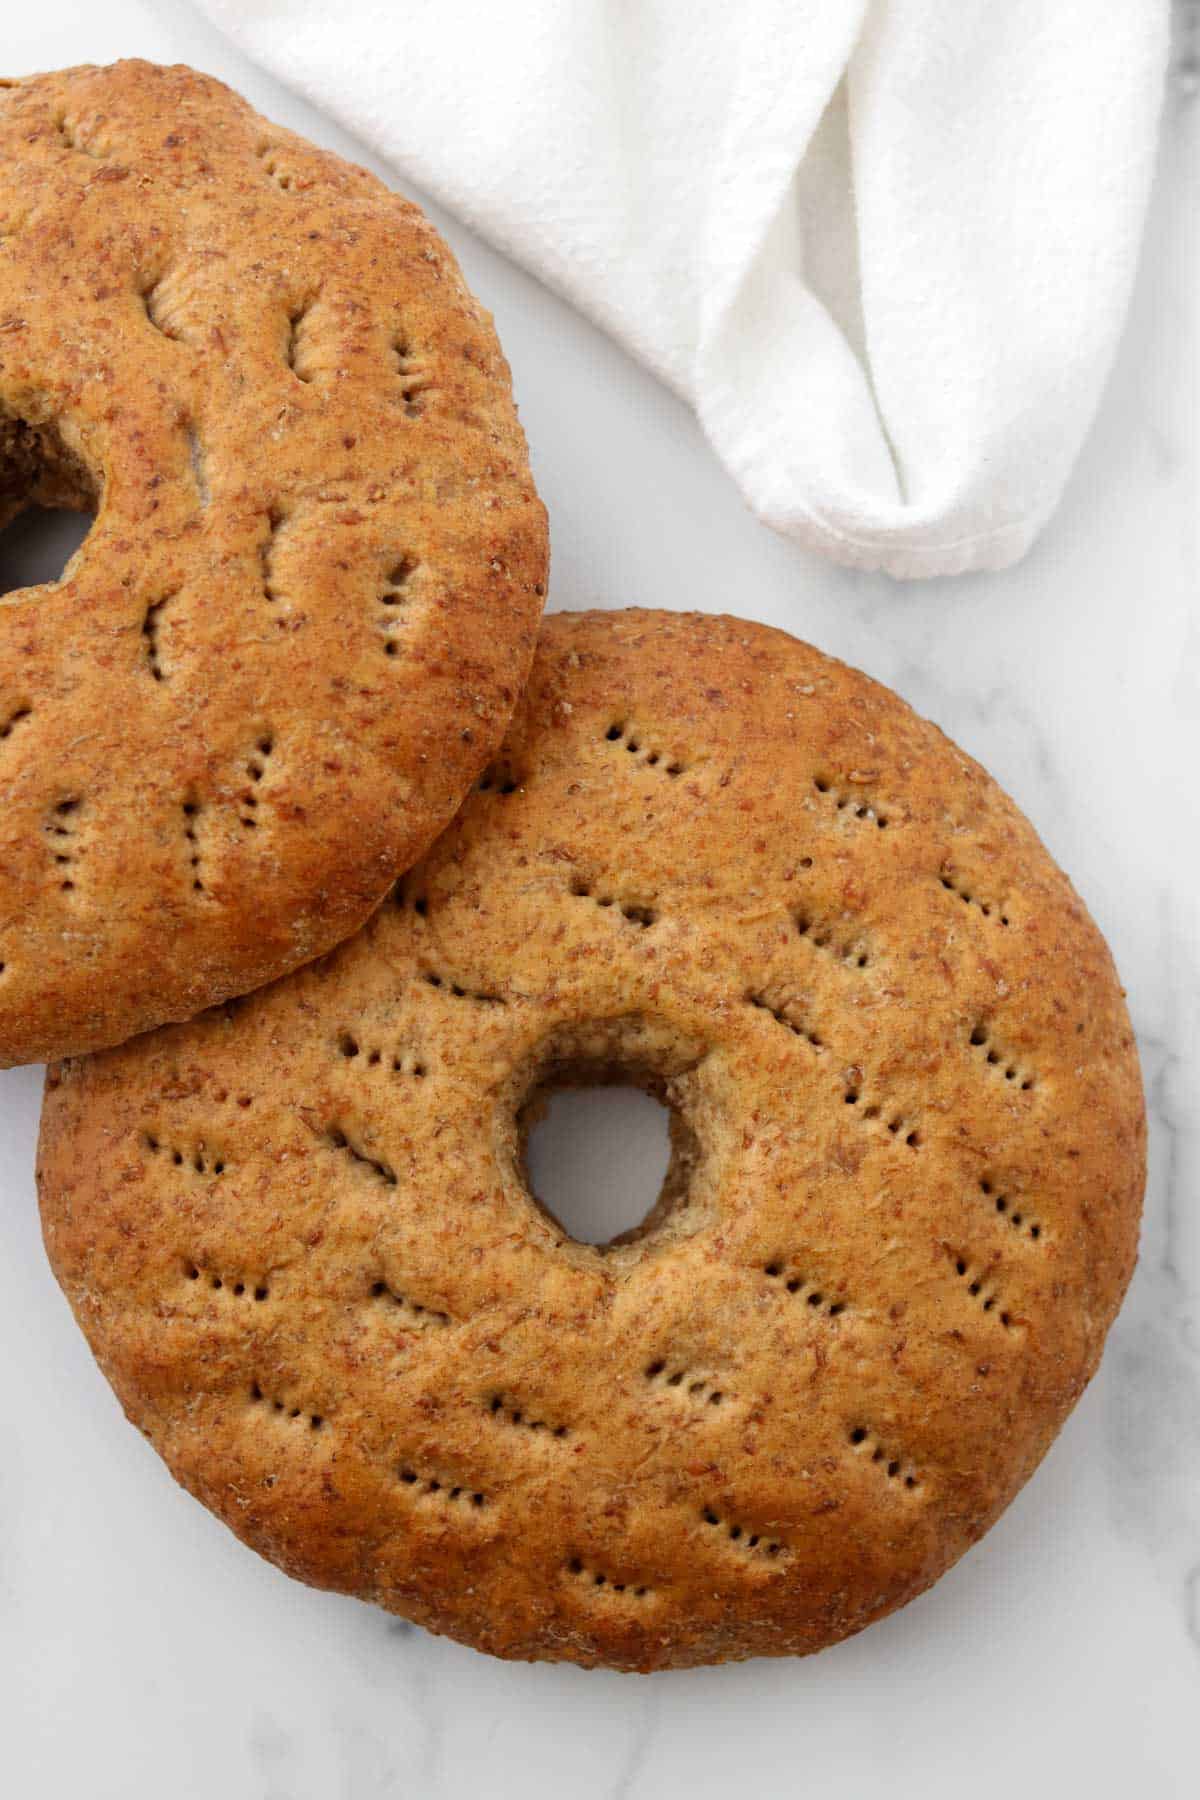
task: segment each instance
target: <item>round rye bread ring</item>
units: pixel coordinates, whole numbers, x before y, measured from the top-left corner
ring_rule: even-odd
[[[630,612],[551,615],[504,746],[453,823],[358,936],[323,960],[227,1009],[49,1074],[40,1156],[42,1220],[53,1267],[120,1401],[185,1486],[261,1553],[304,1581],[356,1594],[494,1654],[641,1670],[821,1649],[917,1595],[986,1531],[1036,1466],[1093,1372],[1134,1263],[1144,1168],[1143,1101],[1130,1023],[1106,945],[1029,825],[986,773],[885,688],[781,633],[729,618]],[[530,1191],[522,1152],[531,1117],[556,1086],[638,1083],[671,1109],[673,1156],[659,1201],[640,1227],[601,1248],[573,1240]]]
[[[500,740],[531,659],[546,581],[547,534],[490,318],[469,294],[450,253],[418,209],[363,171],[267,123],[219,82],[184,69],[127,61],[0,85],[0,527],[30,504],[94,512],[95,524],[57,581],[0,597],[0,1065],[92,1050],[249,990],[318,955],[353,932],[449,820]]]

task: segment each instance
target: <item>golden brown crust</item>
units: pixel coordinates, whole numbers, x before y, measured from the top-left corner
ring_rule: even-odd
[[[30,500],[99,509],[95,527],[59,582],[0,599],[0,1064],[91,1049],[257,986],[343,939],[446,823],[499,739],[528,667],[545,585],[546,530],[491,321],[467,291],[451,254],[418,210],[365,172],[264,121],[224,85],[186,69],[127,62],[31,78],[0,90],[0,523]]]
[[[917,1594],[984,1532],[1036,1465],[1091,1374],[1134,1263],[1143,1173],[1143,1103],[1130,1025],[1106,946],[1030,827],[982,770],[884,688],[782,634],[731,619],[636,613],[551,616],[501,756],[449,829],[357,939],[240,1006],[52,1074],[42,1134],[40,1182],[46,1243],[59,1278],[121,1402],[185,1484],[252,1546],[304,1580],[359,1594],[489,1651],[643,1669],[822,1648]],[[518,1111],[543,1085],[622,1073],[666,1095],[679,1115],[676,1167],[658,1217],[643,1234],[604,1252],[567,1240],[523,1185]]]

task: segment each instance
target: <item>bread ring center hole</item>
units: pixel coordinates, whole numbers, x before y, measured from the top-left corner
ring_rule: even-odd
[[[526,1179],[536,1199],[574,1241],[600,1247],[629,1239],[646,1223],[658,1204],[671,1162],[670,1115],[668,1108],[642,1089],[629,1085],[542,1087],[540,1113],[525,1142]]]
[[[90,533],[93,516],[32,506],[21,511],[0,533],[0,597],[30,587],[57,582]]]
[[[68,449],[53,425],[36,427],[0,411],[0,596],[60,580],[91,530],[98,501],[97,487],[83,462]]]
[[[577,1260],[600,1254],[629,1269],[645,1255],[692,1236],[713,1223],[728,1122],[704,1078],[710,1047],[668,1018],[633,1012],[564,1022],[532,1047],[498,1091],[497,1144],[507,1184],[515,1178],[530,1205],[552,1229],[561,1250]]]

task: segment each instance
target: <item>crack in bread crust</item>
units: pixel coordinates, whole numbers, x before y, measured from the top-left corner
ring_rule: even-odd
[[[302,1579],[358,1594],[494,1653],[641,1669],[821,1649],[917,1594],[983,1533],[1032,1471],[1092,1372],[1133,1265],[1143,1176],[1143,1110],[1130,1026],[1106,946],[1028,824],[984,773],[885,689],[784,635],[732,619],[633,612],[552,616],[496,767],[520,772],[507,794],[485,783],[368,927],[328,959],[225,1011],[51,1073],[42,1135],[40,1185],[46,1241],[56,1272],[120,1397],[182,1481],[248,1542]],[[659,1203],[641,1227],[604,1248],[573,1242],[527,1188],[522,1137],[548,1087],[617,1079],[640,1083],[672,1109],[673,1160]],[[945,893],[945,864],[978,868],[1005,898],[1006,927]],[[654,925],[628,925],[580,894],[653,896]],[[865,964],[814,952],[796,917],[826,920],[831,944],[871,944]],[[1034,1086],[1004,1079],[970,1041],[980,1019]],[[829,802],[867,773],[875,824]],[[389,1074],[393,1045],[421,1059],[421,1080]],[[675,779],[639,754],[649,744],[680,761]],[[253,1382],[289,1417],[246,1404]],[[636,719],[633,755],[609,731]]]
[[[95,525],[59,580],[0,599],[0,1065],[91,1050],[268,982],[346,937],[444,826],[497,747],[529,663],[546,584],[547,531],[491,320],[470,294],[449,251],[417,208],[359,168],[271,127],[223,84],[189,70],[134,61],[32,77],[0,89],[0,96],[0,434],[0,527],[29,503],[95,512]],[[46,867],[39,825],[59,789],[80,796],[87,818],[87,876],[66,889]],[[266,796],[245,789],[251,748],[268,737],[276,748]]]

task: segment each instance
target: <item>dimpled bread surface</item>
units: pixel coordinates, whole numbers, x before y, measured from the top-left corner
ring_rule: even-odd
[[[492,1653],[640,1670],[821,1649],[921,1592],[987,1529],[1036,1466],[1092,1373],[1134,1264],[1143,1175],[1143,1100],[1129,1021],[1106,944],[1028,824],[983,770],[885,688],[781,633],[728,618],[629,612],[550,616],[506,742],[457,818],[358,936],[321,962],[232,1007],[50,1073],[39,1160],[45,1238],[58,1277],[118,1398],[183,1484],[256,1549],[299,1579],[361,1596]],[[659,1203],[642,1228],[602,1249],[572,1241],[529,1193],[522,1136],[550,1089],[612,1079],[642,1084],[672,1109],[674,1156]]]
[[[351,933],[446,824],[499,740],[529,666],[546,578],[547,532],[492,326],[423,214],[370,175],[268,123],[221,83],[187,70],[127,61],[0,85],[0,526],[30,502],[95,511],[94,528],[57,583],[7,594],[0,609],[0,1065],[95,1048],[247,990],[315,956]]]

